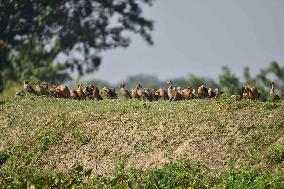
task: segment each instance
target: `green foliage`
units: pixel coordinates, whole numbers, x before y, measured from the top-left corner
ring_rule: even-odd
[[[268,101],[269,102],[265,102],[263,105],[264,109],[269,110],[270,110],[274,109],[278,107],[278,104],[277,103]]]
[[[272,173],[263,171],[263,172],[246,169],[241,169],[231,168],[230,170],[223,174],[218,178],[217,179],[217,183],[215,186],[215,188],[246,188],[256,189],[275,188],[283,188],[284,186],[284,176],[281,172],[279,173]]]
[[[231,71],[228,67],[222,67],[223,73],[219,75],[219,82],[220,86],[224,92],[226,92],[230,94],[238,94],[240,89],[240,84],[239,80]]]
[[[270,146],[266,152],[264,156],[265,156],[266,161],[267,161],[272,164],[278,164],[283,162],[284,160],[284,145],[282,144],[274,144]]]
[[[222,188],[284,188],[284,174],[261,171],[262,172],[241,168],[231,168],[218,176],[211,176],[204,167],[193,165],[186,161],[181,161],[177,163],[170,163],[165,165],[161,168],[157,168],[144,171],[140,169],[129,169],[119,173],[115,173],[112,178],[100,175],[91,175],[92,170],[88,169],[84,169],[81,165],[77,165],[73,168],[65,173],[61,172],[56,172],[49,174],[42,172],[19,168],[14,169],[13,171],[5,169],[0,173],[0,183],[2,187],[9,188],[29,188],[33,187],[38,188],[115,188],[175,188]]]
[[[58,141],[62,137],[60,133],[56,133],[48,131],[45,131],[44,133],[40,135],[36,143],[36,148],[41,152],[43,152],[49,149],[49,146]]]
[[[0,166],[6,162],[8,160],[9,156],[9,155],[7,150],[1,150],[0,153]]]
[[[76,71],[80,75],[92,72],[100,65],[100,52],[119,47],[128,47],[131,42],[129,33],[139,34],[148,44],[153,44],[150,32],[153,30],[153,21],[144,18],[142,8],[145,5],[152,6],[152,0],[140,0],[136,1],[120,0],[109,1],[93,0],[73,1],[69,0],[65,1],[17,1],[4,0],[0,2],[0,50],[0,81],[5,83],[9,80],[16,82],[23,79],[46,80],[53,81],[60,81],[68,79],[68,73]],[[63,62],[54,62],[59,55],[67,57],[60,60]],[[81,56],[72,56],[77,53]]]

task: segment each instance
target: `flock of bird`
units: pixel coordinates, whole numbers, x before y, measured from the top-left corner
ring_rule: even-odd
[[[164,82],[170,85],[167,90],[161,88],[157,90],[154,89],[144,88],[139,84],[135,88],[127,89],[125,84],[123,83],[118,86],[120,95],[126,99],[134,99],[150,101],[164,100],[175,101],[197,99],[213,98],[219,96],[224,93],[218,88],[214,89],[210,88],[206,88],[203,84],[197,90],[188,88],[174,87],[173,86],[171,81]],[[39,81],[35,84],[35,88],[31,85],[29,81],[25,80],[24,83],[24,90],[17,92],[15,96],[25,96],[27,92],[29,94],[40,95],[58,98],[66,98],[80,100],[84,100],[88,99],[95,100],[103,100],[103,98],[114,99],[118,98],[115,88],[103,87],[101,91],[97,86],[93,85],[89,85],[84,88],[79,83],[76,90],[70,89],[64,85],[49,87],[47,83],[42,83]],[[239,99],[262,100],[261,95],[258,91],[256,87],[248,88],[250,87],[242,87],[238,95],[237,95]],[[280,99],[279,95],[275,91],[274,83],[271,83],[271,89],[269,94],[271,101],[279,101]]]

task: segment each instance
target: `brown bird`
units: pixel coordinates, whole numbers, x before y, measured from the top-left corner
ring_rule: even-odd
[[[173,89],[174,91],[174,96],[172,100],[173,101],[178,101],[183,100],[182,94],[181,87],[178,87]]]
[[[88,91],[91,95],[88,97],[93,100],[99,100],[97,101],[102,100],[103,100],[103,98],[100,93],[100,91],[98,87],[94,85],[90,85],[88,88]]]
[[[191,87],[188,87],[184,89],[181,91],[182,96],[184,100],[190,100],[195,98],[195,97],[190,88]]]
[[[212,90],[212,88],[208,88],[209,99],[210,98],[214,98],[216,95],[215,91]]]
[[[32,94],[38,95],[34,89],[30,84],[29,81],[25,80],[24,81],[24,90],[29,93]]]
[[[245,87],[243,96],[252,100],[256,100],[260,98],[260,93],[259,95],[258,91],[256,87],[254,87],[250,89],[249,87]]]
[[[155,89],[150,89],[150,97],[152,101],[158,101],[159,97],[156,93]]]
[[[80,99],[82,99],[86,100],[86,96],[82,89],[82,84],[78,84],[77,93]]]
[[[69,98],[70,96],[70,91],[68,87],[64,85],[60,85],[57,90],[60,95],[60,97],[65,98]]]
[[[59,98],[60,96],[59,97],[60,94],[58,92],[59,88],[58,90],[58,86],[51,86],[53,87],[49,87],[48,90],[49,96],[56,97],[54,98]]]
[[[70,94],[70,97],[71,99],[80,100],[80,99],[79,95],[78,95],[76,90],[69,90]]]
[[[214,91],[216,97],[217,95],[217,97],[223,94],[224,92],[219,89],[220,88],[215,88]]]
[[[117,95],[115,91],[115,88],[111,88],[105,87],[101,90],[103,90],[104,96],[105,94],[107,98],[112,99],[117,99]]]
[[[132,99],[131,94],[132,93],[128,92],[130,91],[125,88],[125,83],[123,83],[118,86],[119,88],[120,94],[126,99]]]
[[[272,101],[279,101],[280,99],[279,95],[277,93],[276,95],[274,83],[272,81],[271,83],[271,89],[269,95]]]
[[[242,86],[240,91],[239,92],[240,99],[249,99],[249,95],[247,94],[244,86]]]
[[[168,86],[168,91],[167,92],[169,97],[169,101],[172,101],[175,95],[175,90],[172,85],[171,83],[169,87]]]
[[[17,96],[22,97],[26,95],[24,91],[22,90],[17,92],[16,91],[15,96]]]
[[[142,88],[141,84],[140,84],[136,86],[137,93],[141,101],[141,98],[143,100],[147,100],[151,101],[151,100],[148,95]]]
[[[208,98],[209,97],[208,90],[204,85],[201,85],[198,89],[198,91],[197,91],[200,98]]]
[[[160,88],[161,89],[158,89],[155,93],[159,98],[165,100],[169,100],[169,98],[168,94],[164,89]]]
[[[39,82],[41,81],[37,81],[36,86],[35,84],[35,89],[37,93],[41,95],[48,96],[49,95],[48,91],[46,87],[42,87],[44,86]]]
[[[140,96],[138,94],[138,90],[140,90],[136,87],[132,89],[131,90],[131,95],[133,99],[135,99],[140,100]]]

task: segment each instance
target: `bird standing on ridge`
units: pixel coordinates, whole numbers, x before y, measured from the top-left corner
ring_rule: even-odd
[[[151,100],[148,95],[143,89],[141,85],[142,84],[138,84],[135,88],[137,91],[138,97],[139,95],[140,101],[142,99],[143,100],[147,100],[151,101]]]
[[[132,93],[128,92],[130,91],[125,88],[125,83],[123,83],[118,86],[120,93],[124,98],[125,96],[125,99],[132,99],[131,94]]]
[[[105,96],[106,94],[107,98],[112,99],[117,99],[117,95],[115,91],[115,88],[102,87],[104,88],[102,89]]]
[[[17,92],[16,91],[15,96],[22,97],[26,95],[24,91],[22,90]]]
[[[169,98],[168,93],[163,89],[162,88],[158,89],[155,93],[155,95],[159,96],[157,97],[164,100],[169,100]]]
[[[43,86],[40,82],[41,81],[37,81],[36,85],[35,86],[36,88],[35,89],[37,93],[41,95],[48,96],[49,95],[48,90],[44,87]]]
[[[82,84],[78,84],[77,93],[80,99],[82,99],[86,100],[86,96],[82,89]]]
[[[271,83],[271,89],[269,95],[272,101],[279,101],[280,99],[279,95],[277,93],[276,95],[274,83],[272,81]]]
[[[208,98],[209,97],[208,90],[204,85],[202,85],[198,88],[198,92],[197,90],[199,97],[204,98]]]
[[[32,94],[38,95],[34,89],[30,84],[29,81],[25,80],[24,81],[24,90],[29,93]]]

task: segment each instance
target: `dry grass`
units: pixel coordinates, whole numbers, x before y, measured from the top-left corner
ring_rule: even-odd
[[[106,100],[98,102],[90,101],[78,101],[59,99],[53,99],[37,97],[15,98],[8,98],[0,97],[0,150],[8,150],[11,155],[3,166],[6,167],[21,166],[33,169],[42,170],[47,172],[55,170],[63,171],[68,170],[76,164],[80,164],[88,168],[92,168],[93,173],[111,174],[116,162],[122,158],[127,161],[126,166],[142,167],[144,169],[159,167],[165,163],[187,158],[193,162],[198,162],[206,167],[214,174],[218,174],[228,169],[229,164],[263,169],[271,171],[284,168],[284,103],[239,102],[231,99],[219,100],[196,100],[185,102],[151,102],[116,100]]]

